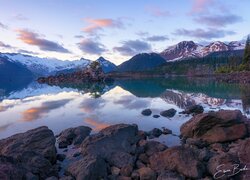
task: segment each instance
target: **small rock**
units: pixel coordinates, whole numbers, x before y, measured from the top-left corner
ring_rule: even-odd
[[[166,129],[168,128],[163,127],[162,130],[163,128],[162,134],[167,135],[168,134],[172,134],[172,130]]]
[[[161,116],[159,115],[153,115],[154,118],[159,118]]]
[[[58,180],[58,178],[54,176],[47,178],[45,179],[47,180]]]
[[[158,180],[185,180],[185,178],[181,175],[173,171],[164,171],[160,173],[157,179]]]
[[[139,160],[137,160],[136,163],[136,167],[139,169],[147,166],[144,165],[146,164],[144,164]]]
[[[129,177],[123,176],[119,176],[118,175],[117,180],[131,180],[131,178]]]
[[[151,109],[146,109],[142,111],[141,114],[145,116],[150,116],[152,113]]]
[[[149,163],[149,159],[147,155],[144,153],[145,154],[140,154],[138,158],[139,160],[145,164],[148,164]]]
[[[147,167],[144,167],[138,170],[138,171],[140,178],[140,180],[156,180],[156,174],[152,169]]]
[[[133,180],[140,180],[140,176],[138,172],[137,171],[133,171],[131,177]]]
[[[122,168],[121,169],[120,174],[123,176],[130,177],[131,175],[133,170],[133,166],[132,165],[128,165]]]
[[[170,118],[174,116],[175,116],[175,115],[177,111],[175,109],[171,108],[172,109],[166,110],[161,112],[160,115],[164,117]]]
[[[114,166],[113,167],[112,165],[111,170],[112,175],[119,175],[120,173],[120,169]]]
[[[154,128],[154,129],[150,131],[147,133],[149,138],[150,139],[158,137],[161,135],[162,135],[162,131],[160,129],[156,128]]]

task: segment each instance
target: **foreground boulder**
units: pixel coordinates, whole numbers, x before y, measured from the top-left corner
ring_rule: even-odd
[[[15,158],[22,156],[23,153],[27,151],[32,151],[43,156],[44,158],[48,159],[51,163],[55,163],[56,161],[56,151],[55,144],[56,140],[52,131],[48,129],[49,128],[44,126],[31,130],[30,130],[24,133],[17,134],[5,139],[1,140],[0,141],[0,154],[2,155],[11,156]]]
[[[3,180],[8,179],[15,180],[26,179],[28,175],[28,172],[21,166],[22,165],[13,159],[13,158],[0,155],[0,179]]]
[[[58,136],[58,142],[59,148],[65,148],[69,145],[74,144],[72,145],[77,145],[81,144],[86,137],[89,136],[90,133],[92,129],[88,127],[84,126],[78,126],[80,127],[73,128],[69,128],[61,132]]]
[[[221,142],[226,142],[231,141],[245,137],[247,134],[247,128],[245,122],[246,118],[242,115],[241,111],[237,110],[233,111],[225,110],[221,110],[217,112],[211,112],[197,115],[192,118],[181,126],[181,135],[185,138],[189,138],[198,139],[206,142],[210,144],[212,143]]]
[[[132,156],[131,153],[135,152],[135,146],[131,146],[134,144],[139,140],[137,136],[138,132],[138,127],[135,125],[117,124],[119,125],[114,125],[106,128],[102,130],[97,134],[90,136],[86,139],[84,141],[81,146],[83,156],[89,156],[87,155],[95,156],[99,156],[106,160],[107,161],[113,166],[120,167],[128,165],[134,161]]]
[[[56,161],[56,157],[55,138],[53,132],[46,127],[40,127],[35,129],[27,131],[27,132],[14,135],[6,139],[0,140],[0,156],[7,156],[13,159],[12,160],[8,159],[1,163],[0,178],[2,174],[6,174],[3,176],[9,177],[14,176],[19,177],[23,177],[25,173],[25,178],[18,178],[21,179],[30,179],[26,176],[37,178],[44,179],[51,176],[58,176],[58,170],[56,165],[54,165]],[[5,158],[1,158],[2,161]],[[8,179],[7,177],[2,179]]]
[[[107,178],[108,172],[107,174],[108,168],[108,166],[106,162],[102,158],[98,156],[96,157],[87,156],[69,165],[68,170],[67,168],[66,174],[68,174],[74,177],[78,180],[79,178],[79,180],[102,179]]]
[[[154,170],[158,172],[161,172],[166,170],[179,172],[187,177],[196,179],[201,178],[202,175],[205,170],[205,168],[198,158],[199,157],[199,153],[191,148],[186,147],[182,146],[177,146],[168,149],[162,152],[156,153],[151,156],[149,160],[150,160],[150,167]]]

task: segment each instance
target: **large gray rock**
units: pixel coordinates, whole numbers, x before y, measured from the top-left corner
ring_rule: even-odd
[[[244,122],[246,119],[239,110],[230,111],[228,110],[219,110],[221,111],[201,114],[195,116],[181,126],[181,135],[185,138],[190,138],[199,139],[208,143],[226,142],[231,141],[245,137],[247,134],[247,130],[246,126]]]
[[[195,150],[191,148],[181,146],[177,146],[168,149],[162,152],[161,152],[154,154],[149,158],[150,162],[150,167],[154,170],[158,172],[161,172],[166,170],[175,171],[187,177],[196,179],[201,178],[203,173],[204,173],[205,169],[204,165],[200,162],[199,158],[199,153]]]
[[[111,164],[118,167],[131,164],[132,158],[129,154],[135,152],[135,146],[133,146],[139,139],[137,135],[138,135],[138,127],[135,125],[117,124],[119,125],[114,125],[106,128],[102,130],[97,134],[90,136],[84,140],[82,144],[81,145],[81,149],[83,156],[89,156],[87,155],[96,156],[100,156]],[[124,157],[128,158],[126,159],[122,158]],[[121,155],[117,154],[121,153]]]
[[[28,151],[32,151],[43,156],[45,158],[49,160],[52,164],[56,162],[56,151],[55,144],[56,140],[52,131],[48,129],[49,128],[44,126],[34,129],[30,130],[24,133],[17,134],[2,140],[0,140],[0,153],[1,155],[10,156],[16,158],[21,157],[24,152]]]
[[[90,127],[82,126],[78,126],[80,127],[73,128],[69,128],[61,132],[58,136],[58,142],[59,148],[66,148],[67,146],[72,144],[77,145],[81,144],[86,137],[89,136],[90,133],[92,129]]]

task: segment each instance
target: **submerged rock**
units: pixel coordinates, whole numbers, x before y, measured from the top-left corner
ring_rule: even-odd
[[[171,108],[171,109],[163,111],[160,113],[161,116],[170,118],[174,116],[175,116],[175,115],[177,111],[175,109]]]
[[[181,135],[185,138],[190,138],[199,139],[208,143],[225,142],[231,141],[245,137],[247,134],[247,130],[246,126],[244,122],[245,118],[239,110],[232,111],[226,110],[219,110],[221,111],[202,114],[197,115],[192,118],[181,126]]]
[[[151,109],[146,109],[142,111],[141,114],[145,116],[150,116],[152,113]]]

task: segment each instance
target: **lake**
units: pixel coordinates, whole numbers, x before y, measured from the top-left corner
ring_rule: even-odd
[[[188,106],[196,104],[202,105],[206,112],[213,110],[226,109],[238,109],[248,116],[250,107],[250,88],[246,86],[242,86],[235,84],[216,83],[211,79],[188,78],[180,77],[177,78],[132,79],[116,80],[107,84],[67,84],[59,86],[51,86],[34,82],[21,86],[16,87],[13,85],[6,87],[2,84],[0,87],[0,139],[40,126],[47,126],[57,134],[64,129],[81,125],[89,126],[96,132],[110,125],[120,123],[137,124],[140,130],[148,131],[154,128],[160,128],[165,127],[172,130],[174,134],[179,135],[179,127],[193,116],[178,114]],[[177,110],[176,115],[172,118],[167,118],[163,117],[157,118],[142,116],[141,111],[147,108],[152,109],[153,115],[160,114],[161,111],[173,108]],[[165,143],[170,147],[179,143],[179,137],[171,135],[163,135],[158,140]]]

